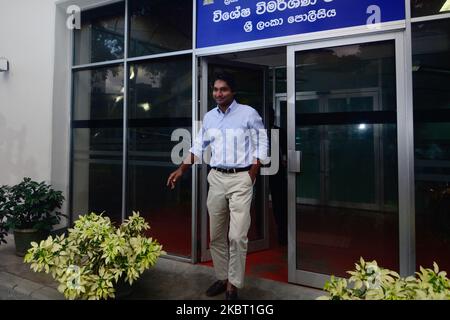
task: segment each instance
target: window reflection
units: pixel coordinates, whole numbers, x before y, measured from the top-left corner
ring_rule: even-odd
[[[170,1],[162,0],[155,0],[151,1],[143,0],[131,0],[130,49],[130,56],[140,56],[173,51],[184,50],[192,48],[192,1],[180,0],[174,0]]]
[[[81,29],[74,32],[74,65],[92,63],[120,59],[124,58],[124,25],[125,5],[123,1],[119,3],[90,10],[81,12]]]
[[[101,68],[75,72],[73,77],[74,85],[74,120],[92,120],[115,119],[119,119],[123,118],[123,105],[124,87],[123,82],[124,78],[122,65],[117,67]]]
[[[450,92],[447,87],[450,81],[450,19],[413,24],[413,43],[414,123],[416,211],[416,257],[417,269],[420,265],[430,267],[435,260],[443,271],[450,269],[450,259],[448,255],[450,248]]]
[[[164,246],[165,250],[171,254],[187,257],[191,256],[191,209],[192,181],[190,172],[186,172],[176,188],[171,191],[166,188],[166,181],[168,176],[177,166],[171,161],[171,152],[173,148],[180,141],[171,141],[172,132],[177,129],[184,129],[190,133],[192,121],[192,64],[191,55],[186,56],[156,59],[131,65],[129,74],[130,82],[129,114],[128,175],[128,212],[139,211],[147,220],[151,226],[151,235],[157,238]]]
[[[378,110],[396,110],[396,82],[395,73],[390,71],[395,69],[394,48],[390,42],[380,42],[375,46],[371,44],[361,44],[329,48],[302,53],[302,60],[296,63],[296,84],[297,91],[306,92],[338,92],[344,90],[358,92],[383,92]],[[347,101],[344,106],[341,99],[341,104],[330,105],[330,112],[365,111],[373,109],[360,101],[354,104]],[[314,111],[303,108],[300,112],[312,112]]]
[[[173,120],[175,125],[176,120],[181,118],[185,119],[191,117],[191,110],[192,80],[191,68],[192,62],[189,56],[167,58],[154,60],[133,65],[130,68],[130,96],[129,119],[148,119],[163,118],[167,121]]]
[[[73,181],[72,200],[73,206],[72,210],[74,220],[80,215],[86,214],[90,212],[103,213],[115,222],[121,222],[122,184],[122,152],[123,130],[120,128],[109,129],[105,128],[81,128],[73,130]]]

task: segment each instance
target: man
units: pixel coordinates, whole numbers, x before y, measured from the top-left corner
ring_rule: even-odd
[[[203,152],[209,144],[212,152],[210,164],[211,169],[208,175],[209,189],[207,203],[210,219],[210,248],[217,280],[206,292],[206,296],[213,296],[225,292],[225,300],[236,300],[238,288],[242,288],[244,284],[245,267],[248,239],[247,235],[250,225],[250,209],[255,181],[261,165],[266,160],[268,149],[268,141],[262,120],[256,110],[248,106],[239,104],[235,100],[235,81],[229,74],[221,74],[216,76],[213,86],[213,97],[218,106],[205,114],[202,127],[188,155],[181,166],[168,177],[167,185],[174,189],[176,182],[180,180],[183,173],[198,159],[202,159]]]

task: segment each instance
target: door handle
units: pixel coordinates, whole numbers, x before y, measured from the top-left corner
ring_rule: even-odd
[[[300,151],[292,150],[288,150],[288,171],[291,172],[297,173],[301,173],[301,164],[302,152]]]

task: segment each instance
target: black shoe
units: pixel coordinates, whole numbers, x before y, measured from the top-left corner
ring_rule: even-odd
[[[238,297],[237,290],[233,290],[231,291],[226,291],[225,299],[228,300],[238,300]]]
[[[215,296],[222,293],[226,291],[227,283],[227,281],[223,281],[219,280],[217,281],[207,289],[206,294],[209,297]]]

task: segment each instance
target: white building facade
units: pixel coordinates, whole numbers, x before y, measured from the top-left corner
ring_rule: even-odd
[[[262,175],[255,187],[249,252],[274,250],[272,239],[282,232],[287,234],[286,261],[289,282],[318,287],[332,274],[343,275],[361,255],[406,275],[411,274],[421,265],[428,266],[436,260],[443,269],[450,269],[450,262],[447,253],[450,248],[450,58],[450,3],[444,0],[366,1],[347,0],[277,1],[249,1],[66,0],[16,1],[0,0],[0,59],[7,60],[9,68],[0,74],[0,184],[15,184],[24,177],[47,181],[66,195],[65,211],[71,216],[69,224],[80,215],[91,211],[104,212],[118,223],[133,211],[139,211],[151,223],[153,235],[160,240],[171,258],[192,263],[209,260],[206,165],[194,166],[173,193],[164,186],[167,176],[177,165],[172,162],[171,153],[179,141],[171,135],[178,128],[195,135],[203,115],[213,106],[209,83],[217,72],[233,73],[238,80],[238,101],[253,106],[262,116],[268,128],[272,110],[275,124],[280,130],[281,171],[277,179]]]

